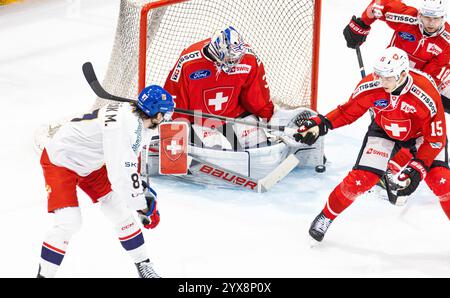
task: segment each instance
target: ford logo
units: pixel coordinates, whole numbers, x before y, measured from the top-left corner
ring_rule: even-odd
[[[374,106],[377,107],[383,108],[388,106],[389,102],[388,100],[384,99],[380,99],[374,102]]]
[[[197,80],[206,78],[210,76],[211,74],[212,73],[208,70],[201,70],[194,72],[189,75],[191,76],[189,76],[191,80]]]
[[[416,40],[415,36],[409,33],[405,32],[399,32],[398,35],[404,40],[412,42],[416,41]]]

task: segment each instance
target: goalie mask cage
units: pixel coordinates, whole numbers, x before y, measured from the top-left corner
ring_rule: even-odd
[[[246,43],[250,44],[265,66],[267,80],[273,101],[287,107],[309,107],[316,111],[317,105],[318,67],[319,57],[321,0],[163,0],[157,1],[121,0],[119,16],[114,44],[107,72],[103,84],[110,93],[123,97],[136,98],[145,85],[156,84],[163,86],[167,76],[177,61],[183,49],[196,42],[210,37],[216,30],[232,26],[241,33]],[[97,99],[95,107],[103,105],[104,101]]]

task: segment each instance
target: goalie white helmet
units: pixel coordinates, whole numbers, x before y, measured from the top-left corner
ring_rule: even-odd
[[[391,77],[395,77],[397,82],[400,78],[401,74],[404,72],[409,73],[409,60],[408,56],[406,52],[398,48],[394,47],[389,47],[383,51],[382,55],[378,58],[374,66],[374,72],[376,76],[384,78]]]
[[[422,0],[419,9],[419,14],[423,16],[430,17],[438,18],[439,17],[445,17],[447,13],[448,4],[448,0]]]
[[[210,40],[209,49],[210,54],[213,55],[219,65],[226,70],[234,66],[240,62],[245,53],[245,45],[242,37],[233,27],[229,26],[223,30],[216,31],[213,35]]]

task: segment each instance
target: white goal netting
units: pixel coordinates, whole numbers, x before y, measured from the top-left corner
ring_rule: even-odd
[[[315,94],[317,70],[318,37],[320,14],[320,0],[193,0],[185,2],[166,6],[149,11],[146,31],[147,47],[145,62],[146,71],[145,84],[156,84],[163,85],[169,72],[176,62],[182,50],[189,45],[211,36],[214,31],[231,25],[243,35],[246,42],[250,44],[264,63],[273,101],[292,107],[315,107]],[[117,26],[116,35],[107,73],[103,84],[110,93],[125,97],[136,98],[138,94],[138,86],[140,14],[143,6],[150,1],[128,0],[121,0],[120,12]],[[103,101],[97,99],[96,106],[103,105]]]

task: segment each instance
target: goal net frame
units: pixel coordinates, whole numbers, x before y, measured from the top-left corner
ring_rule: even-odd
[[[146,85],[147,61],[152,58],[147,56],[147,33],[149,29],[148,20],[148,16],[151,11],[163,7],[191,1],[192,0],[160,0],[145,4],[142,8],[140,14],[139,47],[138,60],[138,91],[141,91]],[[314,3],[313,29],[312,30],[313,34],[312,39],[312,62],[310,78],[311,76],[310,97],[310,108],[316,112],[317,110],[318,78],[319,70],[320,33],[321,11],[322,0],[315,0]],[[174,64],[177,61],[173,61]]]

